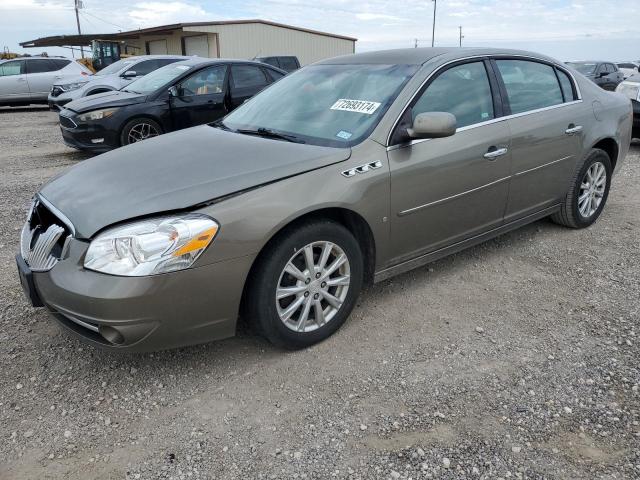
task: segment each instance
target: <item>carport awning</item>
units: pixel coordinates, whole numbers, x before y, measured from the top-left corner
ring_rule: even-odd
[[[118,40],[122,39],[122,35],[110,33],[112,34],[98,34],[76,35],[63,35],[44,37],[33,40],[22,42],[19,45],[24,48],[39,47],[53,47],[76,46],[90,46],[93,39],[94,40]]]

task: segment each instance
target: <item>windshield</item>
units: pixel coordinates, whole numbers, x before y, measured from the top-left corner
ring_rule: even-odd
[[[191,68],[190,66],[173,63],[160,68],[144,76],[128,85],[123,91],[128,91],[128,92],[149,94],[166,85],[176,78],[184,73]]]
[[[584,75],[589,75],[594,73],[597,66],[597,64],[595,63],[569,62],[568,65],[575,69],[579,72]]]
[[[417,70],[417,66],[399,65],[312,65],[286,76],[261,93],[242,105],[223,120],[223,126],[235,130],[251,130],[266,129],[292,136],[307,143],[328,146],[344,147],[356,144],[363,140],[377,124],[407,81]]]
[[[108,75],[116,73],[134,63],[133,61],[120,60],[113,63],[101,70],[95,73],[96,76]]]

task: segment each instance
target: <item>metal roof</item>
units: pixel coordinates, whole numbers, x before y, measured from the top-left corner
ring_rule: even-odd
[[[18,45],[25,48],[34,47],[75,46],[86,46],[90,45],[92,40],[122,40],[132,38],[137,38],[142,35],[153,34],[171,33],[176,30],[188,27],[225,25],[253,24],[257,23],[279,27],[314,34],[357,42],[356,38],[324,32],[300,27],[264,20],[260,19],[249,19],[247,20],[213,21],[205,22],[199,22],[179,23],[146,28],[115,33],[97,34],[69,35],[48,36],[22,42]]]

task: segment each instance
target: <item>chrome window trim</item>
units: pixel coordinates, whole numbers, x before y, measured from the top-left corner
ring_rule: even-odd
[[[486,121],[466,126],[456,129],[456,133],[465,131],[491,124],[497,123],[519,117],[526,116],[546,111],[576,104],[582,103],[582,100],[575,100],[573,101],[559,104],[519,113],[500,117]],[[387,147],[387,151],[391,151],[396,149],[421,143],[427,141],[434,140],[429,138],[430,139],[418,139],[403,143],[390,146]]]
[[[73,223],[69,220],[67,216],[65,215],[58,209],[53,205],[41,194],[37,194],[37,199],[48,209],[60,220],[70,229],[71,235],[75,237],[76,232]]]
[[[517,117],[536,113],[550,109],[583,102],[580,87],[575,77],[571,72],[561,65],[543,58],[528,55],[506,54],[488,54],[465,57],[454,59],[441,65],[428,75],[405,104],[388,133],[386,144],[387,151],[421,142],[429,139],[422,139],[395,145],[390,145],[392,134],[409,106],[427,83],[444,68],[454,63],[462,62],[467,60],[502,59],[516,58],[541,62],[552,65],[567,74],[572,81],[576,89],[577,99],[572,101],[538,109],[500,117],[492,119],[488,121],[466,126],[456,130],[456,132],[489,124]]]

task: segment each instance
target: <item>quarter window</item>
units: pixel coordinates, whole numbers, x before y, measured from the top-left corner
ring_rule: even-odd
[[[563,95],[553,67],[542,63],[523,60],[496,60],[497,65],[505,86],[512,114],[515,114],[551,106],[563,103]]]
[[[482,62],[474,62],[452,67],[444,72],[431,82],[412,108],[412,120],[420,113],[431,112],[449,112],[456,116],[458,128],[486,121],[495,118],[492,95],[489,81],[485,67]]]

